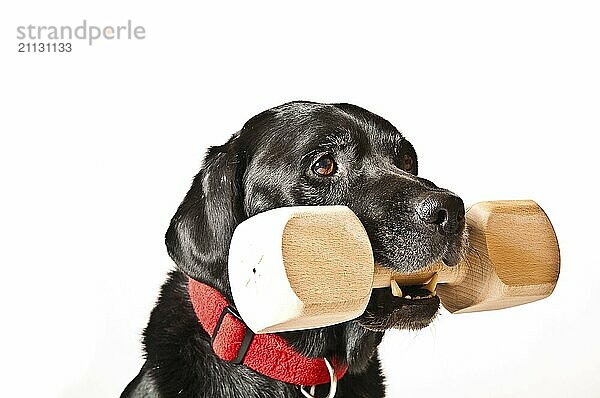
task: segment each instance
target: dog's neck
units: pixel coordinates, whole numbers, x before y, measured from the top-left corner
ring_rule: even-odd
[[[281,336],[274,334],[267,334],[255,335],[245,324],[235,309],[219,291],[204,283],[189,278],[188,287],[190,300],[201,327],[210,335],[213,350],[218,357],[225,361],[248,367],[271,378],[291,384],[307,386],[318,385],[331,382],[333,378],[339,379],[344,375],[348,367],[343,359],[337,358],[311,357],[303,355],[297,351]],[[330,369],[329,364],[334,368]]]
[[[218,396],[255,398],[264,397],[264,392],[256,391],[256,386],[267,388],[271,396],[292,397],[300,396],[296,386],[275,380],[254,371],[243,365],[236,365],[221,359],[214,353],[210,334],[200,325],[189,295],[189,279],[182,271],[172,271],[162,288],[157,305],[153,310],[143,338],[147,361],[139,377],[149,379],[152,388],[161,391],[161,396],[206,397]],[[355,321],[324,328],[289,332],[279,334],[292,347],[303,355],[310,357],[337,356],[345,359],[349,366],[347,374],[338,382],[338,390],[342,397],[347,389],[352,390],[354,395],[356,389],[363,390],[364,397],[381,397],[384,393],[373,387],[372,380],[381,380],[379,361],[376,354],[376,349],[384,333],[367,330]],[[316,387],[320,397],[327,393],[328,384]],[[200,393],[191,394],[192,390]]]

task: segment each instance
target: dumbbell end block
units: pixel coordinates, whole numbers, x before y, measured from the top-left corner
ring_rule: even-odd
[[[229,276],[234,302],[247,325],[256,333],[278,332],[328,326],[358,317],[364,312],[371,293],[373,278],[373,256],[369,240],[363,225],[352,211],[344,206],[307,206],[280,208],[261,213],[242,223],[235,230],[229,252]]]

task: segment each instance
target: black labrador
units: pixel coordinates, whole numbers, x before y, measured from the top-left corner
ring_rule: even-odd
[[[355,212],[364,225],[372,244],[375,261],[396,271],[418,270],[440,259],[450,266],[456,264],[462,255],[466,239],[463,202],[459,197],[425,179],[417,177],[417,156],[410,142],[387,120],[355,105],[292,102],[265,111],[253,117],[226,144],[209,149],[202,168],[173,218],[166,234],[166,244],[169,254],[177,266],[163,286],[156,306],[152,312],[143,339],[146,361],[140,372],[125,389],[121,397],[257,397],[303,397],[299,387],[269,378],[246,367],[221,360],[213,352],[209,336],[200,325],[191,305],[187,285],[188,277],[212,286],[232,302],[227,273],[228,246],[236,225],[251,216],[276,207],[306,205],[346,205]],[[365,313],[356,320],[328,327],[280,334],[296,350],[309,357],[335,356],[344,359],[348,366],[347,374],[338,381],[336,398],[357,397],[372,398],[384,396],[384,382],[376,349],[386,328],[419,329],[428,325],[435,317],[440,304],[437,296],[419,300],[394,297],[389,289],[375,289]],[[316,396],[326,396],[328,385],[316,389]]]

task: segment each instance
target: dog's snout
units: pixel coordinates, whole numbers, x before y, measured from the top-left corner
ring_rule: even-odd
[[[461,198],[449,192],[441,191],[437,192],[428,192],[417,205],[417,212],[422,221],[428,224],[436,226],[438,231],[443,235],[455,233],[463,228],[465,213],[464,204]]]

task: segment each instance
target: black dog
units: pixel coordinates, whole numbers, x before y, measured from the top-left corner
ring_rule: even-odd
[[[230,239],[237,224],[251,216],[277,207],[304,205],[346,205],[356,213],[367,230],[377,263],[398,271],[418,270],[439,259],[452,266],[459,261],[465,243],[464,205],[460,198],[424,179],[417,177],[417,157],[412,145],[385,119],[354,105],[293,102],[263,112],[249,120],[225,145],[210,148],[200,171],[172,220],[166,235],[166,243],[169,254],[178,266],[163,287],[144,334],[146,361],[140,372],[124,391],[121,397],[244,397],[303,397],[299,387],[272,379],[245,366],[221,360],[213,351],[209,335],[204,331],[193,310],[188,292],[188,277],[212,286],[232,302],[227,272],[227,256]],[[348,372],[339,380],[336,397],[384,397],[384,386],[376,350],[385,330],[391,328],[419,329],[428,325],[436,315],[440,304],[437,296],[418,300],[394,297],[388,289],[375,289],[365,313],[359,319],[330,327],[279,334],[297,351],[308,357],[338,357],[348,364]],[[317,387],[317,396],[327,394],[328,385]],[[411,287],[417,296],[419,287]]]

